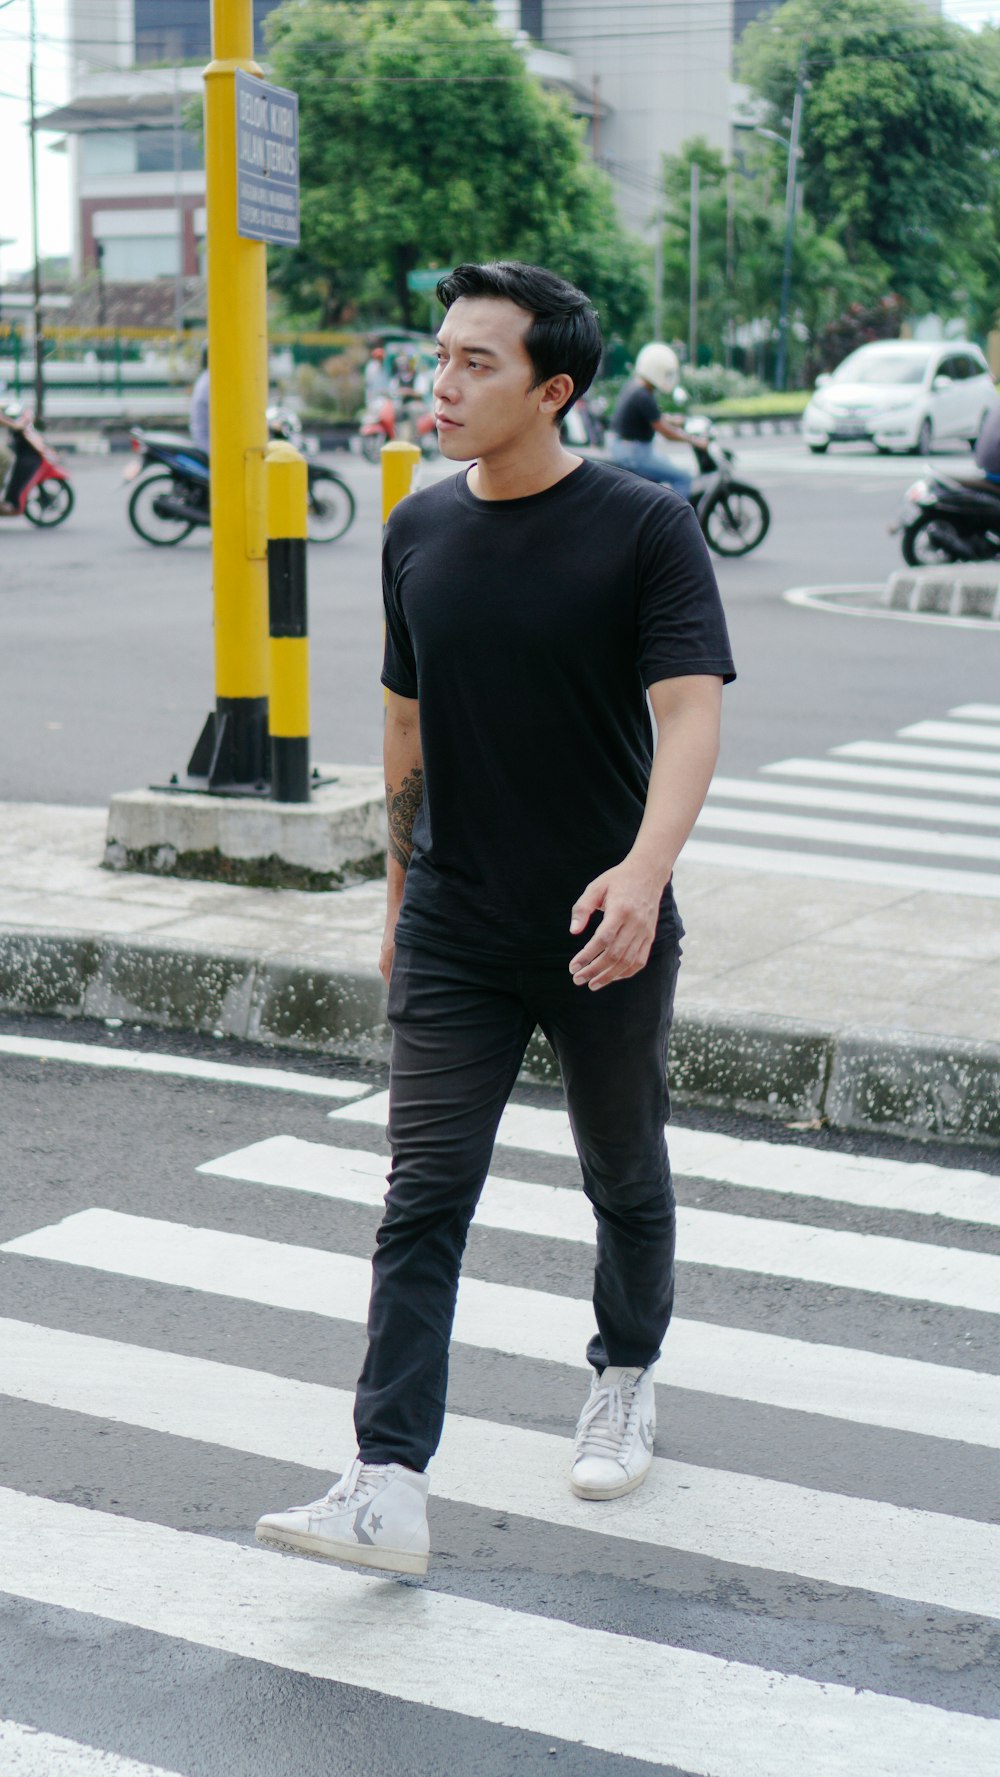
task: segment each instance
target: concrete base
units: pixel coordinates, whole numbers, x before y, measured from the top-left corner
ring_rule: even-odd
[[[278,803],[269,799],[143,790],[115,794],[110,805],[103,863],[106,868],[258,886],[330,890],[385,873],[386,825],[383,778],[380,767],[320,766],[321,776],[336,780],[314,790],[309,804]]]

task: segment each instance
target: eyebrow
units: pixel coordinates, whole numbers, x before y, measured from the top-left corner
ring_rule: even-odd
[[[497,358],[499,354],[491,348],[483,346],[458,342],[456,348],[467,355],[484,355]],[[436,344],[443,349],[448,349],[439,337]]]

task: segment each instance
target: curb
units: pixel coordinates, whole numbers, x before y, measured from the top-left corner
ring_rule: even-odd
[[[0,1012],[97,1019],[114,1018],[160,1028],[194,1031],[358,1061],[386,1062],[389,1048],[384,985],[375,968],[316,966],[300,956],[257,957],[248,952],[130,940],[7,928],[0,931]],[[1000,1147],[1000,1044],[936,1038],[873,1027],[824,1028],[802,1020],[765,1015],[743,1018],[691,1005],[676,1016],[671,1046],[670,1085],[675,1102],[786,1119],[819,1120],[839,1129]],[[552,1052],[536,1032],[522,1072],[526,1080],[555,1084],[559,1075]]]

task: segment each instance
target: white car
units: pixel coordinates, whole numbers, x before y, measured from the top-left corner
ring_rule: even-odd
[[[869,343],[850,354],[830,376],[820,376],[801,423],[808,449],[819,455],[833,442],[871,440],[880,452],[913,451],[925,454],[943,440],[960,440],[974,446],[986,414],[999,397],[987,364],[979,348],[968,342],[922,342],[909,339]]]

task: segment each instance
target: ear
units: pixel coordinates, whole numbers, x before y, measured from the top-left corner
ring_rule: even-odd
[[[566,373],[560,373],[545,382],[540,391],[539,412],[556,414],[571,398],[574,390],[574,380]]]

